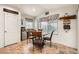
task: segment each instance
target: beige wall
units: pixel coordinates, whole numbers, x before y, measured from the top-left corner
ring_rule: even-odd
[[[78,54],[79,52],[79,5],[78,8],[78,14],[77,25],[77,40],[78,38],[77,42]]]

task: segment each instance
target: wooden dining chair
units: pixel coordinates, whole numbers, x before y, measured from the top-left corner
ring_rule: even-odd
[[[32,35],[35,37],[32,39],[33,45],[33,50],[34,52],[34,47],[38,47],[41,51],[41,53],[44,46],[44,40],[42,40],[42,32],[32,32]]]
[[[30,38],[31,40],[33,37],[32,32],[33,32],[37,31],[33,29],[28,29],[27,34],[27,44]]]
[[[38,31],[34,31],[36,32],[32,32],[32,36],[34,36],[36,38],[42,38],[42,32]]]

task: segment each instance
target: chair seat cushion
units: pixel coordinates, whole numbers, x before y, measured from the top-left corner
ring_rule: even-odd
[[[43,37],[44,40],[50,40],[50,38],[48,37]]]

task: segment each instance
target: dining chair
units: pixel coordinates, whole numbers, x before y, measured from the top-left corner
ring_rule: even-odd
[[[42,50],[44,46],[44,40],[42,38],[42,32],[32,32],[32,35],[35,37],[32,39],[33,45],[33,50],[34,52],[34,47],[36,47],[40,49],[42,53]]]
[[[38,31],[34,31],[36,32],[32,32],[32,36],[34,36],[36,38],[42,38],[42,32]]]
[[[52,31],[50,37],[46,36],[43,36],[43,40],[45,41],[46,40],[50,41],[50,46],[51,48],[52,40],[52,36],[54,31]]]
[[[27,31],[27,42],[28,44],[28,40],[33,38],[32,32],[36,32],[34,31],[36,30],[30,29]]]

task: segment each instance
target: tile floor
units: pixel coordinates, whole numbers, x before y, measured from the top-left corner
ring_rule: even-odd
[[[52,47],[49,46],[49,42],[46,42],[46,44],[43,49],[42,52],[43,53],[39,52],[41,51],[36,48],[35,48],[33,52],[33,49],[32,42],[29,42],[28,45],[26,40],[24,41],[10,45],[3,48],[0,48],[0,54],[73,54],[77,54],[77,49],[72,48],[65,46],[61,44],[56,43],[52,43]]]

